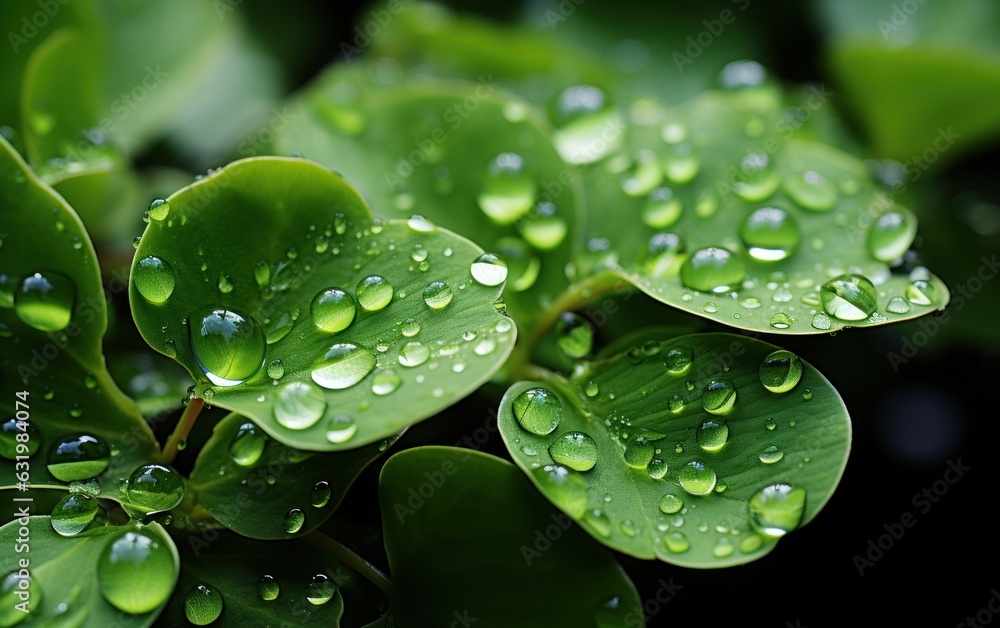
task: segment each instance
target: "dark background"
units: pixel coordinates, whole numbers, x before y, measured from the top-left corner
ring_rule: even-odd
[[[807,527],[786,537],[770,555],[748,565],[720,570],[694,570],[618,555],[644,600],[653,599],[663,578],[683,587],[649,620],[653,626],[832,626],[837,625],[954,626],[984,608],[1000,582],[995,516],[998,470],[998,346],[976,331],[997,326],[997,313],[988,307],[998,287],[991,282],[960,312],[946,311],[949,317],[916,356],[894,373],[886,352],[898,351],[903,339],[933,324],[931,318],[880,328],[809,337],[763,337],[805,357],[834,383],[850,410],[854,427],[853,449],[842,482],[828,505]],[[997,241],[955,228],[963,199],[973,193],[996,207],[1000,194],[996,179],[1000,158],[996,148],[985,147],[920,180],[913,208],[924,221],[917,244],[922,258],[951,286],[965,282],[980,267],[979,255],[996,252]],[[324,66],[341,56],[340,42],[353,40],[352,28],[369,8],[354,2],[321,3],[299,0],[280,4],[245,2],[238,7],[262,45],[285,64],[290,91],[304,85]],[[781,81],[833,83],[820,55],[822,36],[808,3],[782,2],[748,8],[745,15],[763,53],[756,55]],[[393,449],[429,444],[455,444],[484,425],[495,427],[490,395],[482,394],[463,401],[445,414],[414,427]],[[378,549],[377,463],[362,475],[332,522]],[[861,575],[854,561],[909,511],[916,523]],[[649,19],[669,22],[675,12],[713,17],[724,3],[665,3],[656,5],[626,4],[649,12]],[[951,460],[972,468],[924,513],[911,502],[916,494],[944,479]],[[519,4],[454,2],[459,9],[506,21],[518,17]],[[577,11],[613,12],[618,4],[588,0]],[[502,441],[495,431],[482,450],[507,458]],[[172,158],[166,146],[155,147],[146,158],[159,164]],[[844,106],[846,125],[863,140],[863,133]],[[386,570],[384,555],[366,555]],[[943,221],[950,229],[932,229]]]

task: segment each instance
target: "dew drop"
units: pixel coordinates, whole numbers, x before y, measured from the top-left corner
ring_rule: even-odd
[[[666,494],[660,499],[659,506],[660,510],[665,514],[677,514],[683,507],[683,501],[678,497],[672,494]]]
[[[678,480],[682,488],[691,495],[701,496],[711,494],[716,485],[717,479],[716,472],[699,461],[691,461],[682,468],[679,474]]]
[[[823,175],[815,171],[808,170],[797,175],[788,177],[784,182],[784,190],[791,200],[804,209],[819,212],[829,211],[835,207],[838,201],[838,192],[835,184],[830,181]]]
[[[453,295],[452,289],[445,282],[435,281],[426,286],[423,292],[423,299],[427,306],[433,309],[443,309],[452,301]]]
[[[99,504],[96,498],[86,493],[72,493],[63,497],[53,508],[50,519],[51,525],[55,532],[64,537],[72,537],[84,531],[95,519],[99,511]]]
[[[185,598],[184,606],[185,617],[190,624],[198,626],[206,626],[216,621],[222,614],[224,603],[223,597],[216,589],[204,584],[198,584],[189,591]]]
[[[480,208],[488,217],[498,224],[505,225],[512,224],[529,211],[534,203],[536,191],[536,184],[533,178],[525,169],[524,159],[516,153],[507,152],[500,154],[491,161],[487,169],[477,201]]]
[[[909,249],[912,244],[917,232],[917,220],[913,213],[903,207],[897,207],[880,215],[875,221],[868,233],[868,243],[869,251],[876,260],[890,262],[901,258]]]
[[[777,393],[784,393],[794,388],[800,381],[803,369],[801,361],[795,354],[785,350],[778,350],[768,355],[762,362],[759,369],[759,376],[761,382],[767,390]]]
[[[552,503],[575,519],[582,518],[587,508],[588,500],[588,492],[586,484],[580,475],[560,465],[548,465],[533,469],[530,473],[542,491]]]
[[[131,507],[145,513],[150,513],[166,511],[175,507],[182,501],[184,494],[184,482],[179,473],[170,467],[159,464],[148,464],[139,467],[130,475],[126,493]]]
[[[310,310],[314,324],[320,330],[327,333],[337,333],[347,328],[353,322],[356,312],[355,300],[343,290],[336,288],[329,288],[317,294],[312,301]]]
[[[348,388],[356,384],[366,377],[376,367],[376,357],[368,351],[353,344],[347,343],[340,343],[332,345],[326,352],[319,355],[313,365],[311,376],[314,382],[327,389],[341,389]]]
[[[681,267],[680,275],[682,283],[688,288],[702,292],[723,293],[738,287],[746,272],[745,264],[739,255],[721,247],[709,247],[698,250],[685,261]]]
[[[402,379],[394,369],[382,369],[372,379],[372,385],[371,389],[374,394],[382,396],[387,395],[395,391],[402,384]]]
[[[249,421],[240,425],[230,442],[228,450],[230,458],[238,465],[248,467],[255,465],[260,459],[265,449],[268,438],[256,425]]]
[[[593,345],[593,328],[588,320],[577,314],[569,312],[560,315],[556,328],[556,344],[562,353],[571,359],[579,359],[590,353]]]
[[[134,270],[133,280],[137,289],[142,297],[149,302],[155,304],[162,304],[170,297],[175,287],[175,276],[171,267],[167,262],[158,257],[148,256],[139,260]]]
[[[907,300],[911,303],[918,305],[927,306],[934,305],[938,303],[937,290],[930,281],[919,279],[914,281],[907,287],[905,292]]]
[[[474,280],[483,285],[488,286],[495,286],[501,284],[506,280],[508,273],[508,269],[506,264],[499,256],[489,253],[485,253],[474,260],[469,269]]]
[[[326,424],[326,436],[328,441],[338,444],[346,442],[352,438],[357,432],[357,424],[352,416],[347,414],[337,414],[330,418]]]
[[[274,576],[266,574],[259,579],[257,587],[257,592],[260,598],[265,601],[272,601],[278,598],[280,594],[280,584]]]
[[[771,207],[764,207],[751,212],[744,221],[740,231],[741,238],[751,256],[758,260],[767,262],[785,259],[793,254],[798,247],[801,235],[799,228],[794,218],[782,209]]]
[[[728,424],[723,420],[705,419],[699,426],[697,433],[697,440],[701,449],[710,452],[716,452],[723,448],[728,441],[729,431]]]
[[[850,321],[866,320],[877,308],[877,297],[875,288],[869,280],[861,275],[851,274],[844,274],[827,281],[821,288],[820,294],[824,309],[826,313],[841,320]]]
[[[96,572],[101,593],[107,602],[119,610],[129,614],[138,615],[150,612],[166,602],[175,586],[176,563],[171,548],[141,531],[128,531],[106,545],[98,561]]]
[[[803,517],[806,499],[806,492],[802,489],[796,489],[787,484],[775,484],[766,487],[757,492],[751,499],[749,503],[749,513],[751,526],[760,534],[770,537],[779,537],[798,527]]]
[[[315,386],[307,382],[290,382],[280,387],[275,397],[273,412],[276,421],[285,428],[295,430],[302,430],[314,426],[326,411],[327,403],[325,394]],[[348,350],[344,349],[335,354],[332,358],[322,358],[316,364],[323,364],[313,371],[312,379],[325,388],[344,388],[360,380],[370,369],[348,385],[339,385],[358,374],[351,369],[356,365],[350,363],[350,357],[343,357]],[[371,356],[372,369],[375,357]],[[338,348],[344,345],[333,345]],[[317,369],[320,373],[317,377]]]
[[[310,492],[310,502],[313,507],[318,508],[323,508],[329,503],[331,496],[331,488],[328,482],[324,481],[320,481],[314,485]]]
[[[53,477],[64,482],[68,482],[88,479],[97,476],[106,469],[110,461],[110,452],[104,441],[94,436],[86,434],[79,434],[65,437],[54,443],[48,455],[47,462],[47,469]]]
[[[306,518],[305,514],[301,509],[293,508],[288,511],[284,516],[282,522],[285,531],[289,534],[294,534],[300,531],[304,526]]]
[[[703,390],[701,398],[702,402],[702,407],[711,414],[720,415],[728,414],[732,409],[735,403],[737,395],[736,389],[732,382],[728,380],[711,380],[707,386]]]
[[[358,304],[366,311],[378,311],[383,309],[391,302],[393,294],[393,287],[388,280],[378,275],[372,275],[361,280],[356,289],[356,295]],[[353,314],[351,318],[353,321]]]
[[[317,574],[312,576],[305,588],[305,596],[308,602],[317,606],[325,604],[333,598],[336,592],[336,587],[334,582],[325,574]]]
[[[401,348],[398,359],[400,365],[407,367],[415,367],[425,363],[430,358],[430,349],[416,340],[408,343]]]
[[[33,273],[22,281],[20,287],[14,296],[14,310],[20,320],[34,329],[45,332],[60,332],[68,326],[71,319],[76,289],[74,282],[67,276],[56,272],[46,271]]]
[[[564,433],[551,444],[548,451],[554,462],[577,471],[588,471],[596,465],[598,450],[595,440],[586,433],[577,431]]]
[[[562,414],[562,404],[556,394],[544,388],[530,388],[519,394],[512,403],[512,410],[517,421],[522,428],[535,435],[545,435],[550,433],[558,427]]]
[[[771,445],[762,450],[758,456],[760,461],[765,464],[774,464],[778,462],[783,458],[784,454],[777,446]]]

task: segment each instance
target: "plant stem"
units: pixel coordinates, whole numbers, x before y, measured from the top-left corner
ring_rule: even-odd
[[[331,554],[350,568],[363,576],[388,596],[392,597],[394,590],[393,584],[385,574],[362,557],[346,546],[325,534],[316,530],[300,538]]]
[[[170,436],[161,455],[161,461],[165,464],[171,464],[179,451],[178,446],[180,442],[186,440],[204,406],[204,400],[194,397],[190,400],[173,432]]]

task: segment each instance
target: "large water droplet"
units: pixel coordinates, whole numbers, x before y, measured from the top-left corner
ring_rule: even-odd
[[[14,309],[19,319],[27,325],[44,332],[57,332],[66,328],[71,319],[76,289],[74,282],[68,276],[52,271],[33,273],[24,279],[14,297]]]
[[[387,279],[377,275],[372,275],[361,280],[356,289],[356,294],[358,303],[365,311],[377,311],[383,309],[391,302],[393,294],[393,287]]]
[[[31,457],[39,450],[42,444],[42,434],[32,421],[19,420],[14,416],[0,424],[0,457],[10,460],[15,460],[19,457]]]
[[[798,247],[800,239],[800,231],[796,222],[792,216],[783,210],[775,207],[763,207],[749,214],[743,223],[740,233],[742,239],[750,255],[761,261],[775,261],[784,259],[792,255]]]
[[[266,574],[259,579],[257,587],[257,591],[260,598],[265,601],[272,601],[278,598],[280,594],[280,584],[274,576]]]
[[[675,514],[683,508],[683,501],[678,497],[672,494],[665,494],[661,499],[659,503],[660,510],[665,514]]]
[[[247,467],[252,466],[259,461],[265,449],[268,438],[256,425],[247,421],[239,426],[230,443],[228,451],[231,458],[238,465]]]
[[[716,452],[723,448],[727,442],[729,434],[729,428],[727,423],[723,420],[706,419],[700,425],[697,431],[697,440],[700,447],[704,450],[710,452]]]
[[[665,546],[669,552],[676,554],[684,553],[690,549],[690,542],[684,533],[679,531],[674,531],[664,536],[663,540]]]
[[[67,482],[89,479],[98,475],[106,469],[110,460],[110,452],[104,441],[94,436],[85,433],[66,437],[55,443],[49,453],[47,461],[47,467],[52,476],[62,481]]]
[[[751,499],[749,503],[749,513],[751,526],[759,533],[771,537],[779,537],[798,527],[803,517],[806,499],[806,493],[804,489],[796,489],[787,484],[776,484],[766,487],[757,492]]]
[[[545,435],[550,433],[558,427],[562,414],[562,406],[561,402],[556,394],[544,388],[531,388],[519,394],[512,403],[512,409],[515,417],[521,427],[534,435]]]
[[[224,602],[222,595],[214,588],[204,584],[198,584],[190,590],[186,596],[184,605],[185,617],[189,623],[199,626],[209,625],[218,619],[222,613]]]
[[[810,169],[800,174],[786,178],[784,185],[785,192],[796,204],[805,209],[820,212],[829,211],[836,206],[838,199],[837,187],[823,175]]]
[[[588,471],[596,465],[598,449],[595,440],[584,432],[574,431],[563,434],[550,445],[549,452],[554,462],[577,471]]]
[[[376,357],[368,351],[350,343],[339,343],[333,345],[315,360],[311,376],[314,382],[327,389],[343,389],[355,385],[367,376],[376,367]]]
[[[329,288],[317,294],[311,304],[311,313],[315,326],[322,331],[328,333],[337,333],[347,328],[353,322],[356,312],[355,300],[343,290],[336,288]]]
[[[681,486],[685,491],[693,495],[699,496],[708,495],[714,490],[717,480],[716,472],[699,461],[691,461],[680,470],[678,479]]]
[[[502,225],[513,224],[533,206],[536,192],[536,184],[532,176],[526,171],[523,158],[519,154],[507,152],[499,155],[490,162],[477,201],[482,211],[495,222]]]
[[[593,345],[593,329],[590,323],[580,315],[569,312],[560,315],[556,328],[556,344],[563,354],[572,359],[579,359],[590,353]]]
[[[508,273],[507,264],[499,256],[489,253],[485,253],[480,256],[471,264],[470,271],[472,276],[478,283],[488,286],[495,286],[501,284],[506,280]]]
[[[143,532],[129,531],[107,544],[98,562],[96,571],[101,593],[105,600],[120,611],[136,615],[150,612],[166,602],[174,588],[176,568],[173,554],[168,546]]]
[[[682,283],[687,287],[702,292],[722,293],[735,289],[744,278],[746,271],[745,265],[740,255],[720,247],[707,247],[694,252],[682,265],[680,274]]]
[[[156,221],[163,221],[169,216],[170,206],[166,200],[162,199],[155,199],[148,204],[147,212],[150,219]]]
[[[801,360],[794,354],[785,350],[778,350],[768,355],[762,362],[759,369],[759,375],[761,382],[769,391],[777,393],[784,393],[794,388],[801,379],[803,368]]]
[[[320,481],[314,485],[310,492],[310,502],[313,507],[318,508],[324,507],[329,503],[331,496],[331,488],[328,482],[324,481]]]
[[[452,301],[453,295],[452,289],[446,282],[436,281],[427,285],[423,292],[423,299],[427,306],[433,309],[441,309],[445,307]]]
[[[709,413],[717,415],[723,415],[729,413],[735,404],[737,393],[736,389],[732,382],[728,380],[711,380],[704,389],[701,396],[703,408]]]
[[[148,513],[167,511],[177,506],[184,497],[184,484],[183,479],[178,472],[167,466],[159,464],[148,464],[139,467],[131,475],[127,488],[127,496],[131,506],[143,512]]]
[[[304,527],[306,516],[302,509],[294,508],[288,511],[284,516],[282,521],[285,531],[289,534],[294,534],[298,532]]]
[[[317,574],[312,576],[305,588],[305,597],[312,605],[321,605],[330,601],[336,593],[336,587],[334,582],[325,574]]]
[[[902,257],[912,244],[917,232],[917,220],[913,213],[903,207],[897,207],[880,215],[875,221],[868,234],[868,244],[871,255],[877,260],[885,262],[891,262]]]
[[[209,308],[189,318],[192,349],[201,369],[212,383],[218,386],[232,386],[241,383],[261,370],[264,360],[266,343],[262,329],[253,318],[247,318],[231,310]]]
[[[337,444],[346,442],[352,438],[356,433],[358,428],[357,424],[352,416],[347,414],[337,414],[329,419],[325,427],[327,440]]]
[[[877,296],[875,288],[869,280],[861,275],[845,274],[834,278],[826,282],[820,290],[821,299],[826,313],[841,320],[850,321],[866,320],[877,308]]]
[[[313,426],[323,415],[327,406],[326,397],[322,391],[308,382],[289,382],[280,388],[275,398],[273,413],[276,421],[285,428],[296,430],[302,430]],[[351,357],[342,357],[338,361],[337,356],[344,356],[349,349],[340,350],[333,358],[329,357],[334,348],[342,347],[346,345],[335,345],[317,363],[312,375],[313,381],[327,388],[345,388],[359,381],[374,367],[375,358],[366,352],[361,351],[371,358],[371,367],[361,374],[361,365],[351,362]]]
[[[134,269],[133,279],[137,289],[142,297],[151,303],[162,304],[170,297],[175,287],[175,276],[171,267],[167,262],[158,257],[148,256],[140,260]]]
[[[669,373],[676,376],[682,375],[688,371],[691,365],[693,357],[693,353],[691,349],[687,347],[674,347],[667,352],[664,357],[664,365]]]
[[[70,537],[82,532],[93,522],[99,511],[99,504],[96,498],[86,493],[72,493],[62,498],[55,506],[51,514],[50,522],[54,530],[63,537]]]
[[[554,504],[575,519],[580,519],[586,511],[588,502],[588,493],[585,481],[576,473],[560,465],[547,465],[532,470],[531,474],[543,492],[549,499]]]
[[[930,281],[919,279],[914,281],[907,287],[905,292],[908,301],[913,304],[927,306],[934,305],[938,302],[937,291],[933,284]]]

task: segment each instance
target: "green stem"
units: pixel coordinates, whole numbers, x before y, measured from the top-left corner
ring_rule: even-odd
[[[622,282],[621,276],[609,271],[603,271],[571,285],[543,310],[528,329],[523,342],[519,342],[512,353],[509,361],[511,378],[515,380],[530,378],[530,374],[538,368],[529,362],[531,354],[554,327],[563,313],[579,309],[596,298],[609,292]]]
[[[323,533],[316,530],[300,538],[331,554],[354,571],[360,574],[376,586],[384,593],[391,598],[394,592],[393,584],[385,574],[362,557],[346,546]]]
[[[165,464],[171,464],[175,458],[179,450],[178,446],[180,442],[186,440],[204,406],[204,400],[196,398],[191,398],[172,434],[170,436],[165,446],[161,455],[161,461]]]

